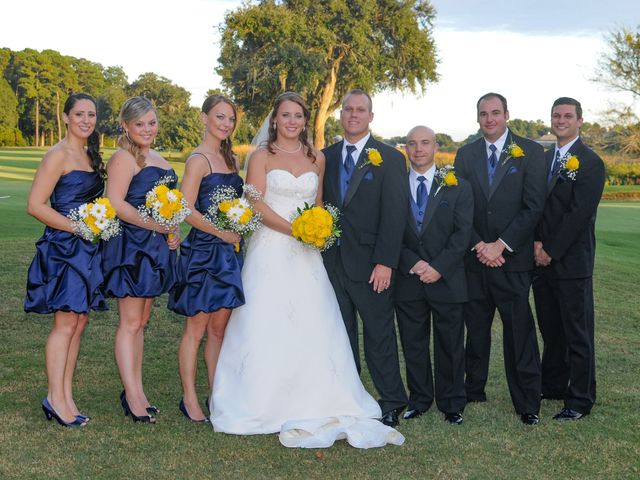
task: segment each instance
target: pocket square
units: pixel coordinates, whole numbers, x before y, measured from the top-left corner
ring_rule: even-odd
[[[517,167],[515,166],[511,166],[508,171],[507,174],[514,174],[518,172],[519,171]]]
[[[368,181],[373,180],[374,177],[373,172],[369,171],[364,175],[363,179]]]
[[[440,208],[447,207],[449,206],[449,202],[446,200],[442,200],[439,205]]]

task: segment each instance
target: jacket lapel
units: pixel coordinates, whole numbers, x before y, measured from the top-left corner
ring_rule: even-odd
[[[489,192],[488,198],[490,199],[497,187],[504,177],[506,173],[510,167],[511,158],[507,160],[507,146],[510,145],[513,140],[511,132],[508,133],[502,152],[500,154],[494,175],[494,179]]]
[[[343,145],[343,141],[333,144],[327,151],[327,171],[324,180],[328,185],[330,192],[330,198],[335,199],[337,206],[341,207],[340,176],[340,169],[342,162],[341,154]]]
[[[429,198],[426,209],[421,231],[423,232],[428,224],[432,218],[440,202],[444,195],[443,191],[447,187],[442,187],[436,196],[435,193],[438,189],[438,185],[434,182],[432,182],[431,190],[429,194]]]
[[[548,176],[553,161],[555,156],[555,147],[546,152],[546,159],[547,169],[546,171]],[[547,197],[549,196],[556,184],[558,179],[558,172],[552,176],[552,177],[548,183],[547,190]]]
[[[487,164],[488,161],[486,153],[486,144],[484,138],[481,138],[478,142],[474,153],[475,159],[473,162],[473,169],[484,194],[489,199],[489,184]]]

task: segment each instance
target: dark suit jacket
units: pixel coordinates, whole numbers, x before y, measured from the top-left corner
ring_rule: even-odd
[[[406,163],[403,155],[394,148],[376,140],[371,135],[358,159],[345,196],[344,204],[341,203],[339,170],[342,166],[342,141],[323,149],[326,165],[323,187],[323,200],[338,207],[341,212],[340,227],[342,231],[339,248],[335,246],[322,253],[327,270],[333,270],[340,254],[347,276],[354,281],[368,281],[375,264],[380,264],[393,268],[397,267],[407,212]],[[368,148],[376,148],[380,153],[384,162],[378,166],[368,165],[361,167],[366,160]]]
[[[504,148],[514,142],[522,148],[525,154],[523,157],[507,159],[506,153],[502,151],[495,172],[493,184],[489,186],[488,178],[486,145],[484,137],[462,147],[457,152],[454,164],[459,177],[466,179],[471,183],[474,199],[474,219],[471,240],[465,260],[466,267],[473,271],[480,271],[485,267],[470,249],[480,241],[493,242],[500,238],[512,249],[512,253],[505,249],[504,253],[505,263],[502,268],[506,271],[528,271],[533,269],[533,246],[534,230],[543,211],[546,193],[546,172],[543,148],[537,143],[509,132]]]
[[[553,258],[550,267],[559,278],[583,278],[591,276],[593,272],[595,252],[595,225],[597,208],[604,188],[605,174],[604,164],[599,156],[578,139],[569,149],[569,153],[576,156],[580,162],[575,182],[562,173],[554,175],[548,190],[548,195],[542,218],[536,230],[536,240],[542,241],[544,250]],[[555,148],[546,151],[547,171],[549,170],[555,154]]]
[[[437,301],[447,303],[458,303],[467,301],[467,286],[463,260],[468,247],[472,229],[473,215],[473,197],[470,184],[459,177],[457,187],[443,187],[435,194],[438,188],[435,182],[431,189],[422,227],[418,232],[411,208],[407,206],[409,213],[404,232],[403,243],[393,299],[397,301],[408,301],[426,297],[430,301]],[[426,284],[420,281],[418,276],[408,272],[420,260],[425,260],[443,276],[440,280],[432,284]]]

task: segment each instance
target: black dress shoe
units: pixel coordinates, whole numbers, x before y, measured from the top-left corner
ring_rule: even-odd
[[[444,417],[447,422],[452,425],[461,425],[463,422],[463,417],[461,413],[457,412],[452,412],[454,413],[445,413]]]
[[[582,418],[588,414],[582,413],[572,409],[568,408],[563,408],[560,412],[553,417],[554,420],[562,421],[569,420],[578,420]]]
[[[527,425],[536,425],[538,424],[540,420],[538,414],[526,413],[524,413],[520,415],[522,423],[523,423]]]
[[[383,424],[392,427],[396,427],[399,423],[399,415],[402,411],[402,408],[398,408],[390,411],[384,414],[380,420]]]
[[[404,413],[403,418],[407,420],[409,419],[413,419],[418,417],[425,413],[428,410],[418,409],[411,409],[409,410],[408,410]]]

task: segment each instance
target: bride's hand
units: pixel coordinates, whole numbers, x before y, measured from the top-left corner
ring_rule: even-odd
[[[220,239],[227,243],[232,244],[236,244],[240,243],[241,239],[240,235],[234,232],[228,231],[220,231],[217,235]]]

